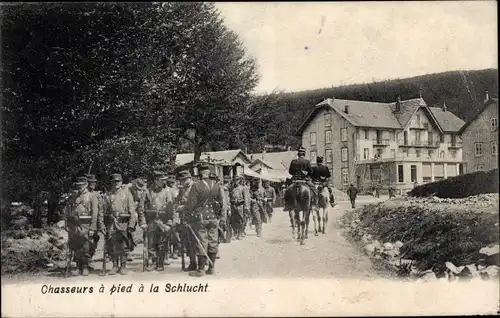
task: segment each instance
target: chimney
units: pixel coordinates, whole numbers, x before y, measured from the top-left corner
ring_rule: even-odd
[[[447,108],[445,102],[443,102],[442,111],[445,112],[447,111]]]
[[[484,103],[485,103],[490,100],[489,95],[489,93],[487,89],[485,92],[485,96]]]
[[[396,112],[402,111],[401,110],[401,98],[398,94],[397,98],[395,106],[396,106]]]
[[[345,105],[344,112],[347,114],[349,114],[349,106],[347,105]]]

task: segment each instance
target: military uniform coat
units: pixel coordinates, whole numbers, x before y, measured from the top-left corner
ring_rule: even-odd
[[[293,159],[290,164],[289,170],[289,174],[294,178],[299,178],[304,179],[302,178],[310,177],[312,173],[312,168],[310,163],[308,159],[302,158],[296,158],[298,159]]]
[[[123,186],[119,188],[110,190],[105,197],[105,210],[106,226],[108,230],[109,237],[113,242],[111,243],[114,253],[123,253],[121,243],[125,243],[129,251],[133,250],[134,244],[132,237],[128,230],[128,229],[133,230],[137,221],[137,216],[135,210],[135,202],[127,186]]]

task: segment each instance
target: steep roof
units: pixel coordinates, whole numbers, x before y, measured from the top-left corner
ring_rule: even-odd
[[[408,124],[413,116],[419,108],[420,106],[425,107],[426,105],[422,98],[415,98],[417,99],[405,100],[401,101],[401,106],[400,111],[396,111],[396,103],[389,103],[390,107],[394,115],[402,128],[405,128]]]
[[[463,121],[449,111],[443,113],[440,108],[440,113],[428,107],[422,98],[418,98],[401,101],[401,107],[399,111],[396,111],[396,102],[389,103],[371,102],[349,100],[335,99],[328,98],[316,105],[315,109],[313,109],[297,130],[295,134],[300,135],[311,121],[321,109],[327,108],[335,110],[341,116],[351,123],[353,126],[360,127],[399,129],[405,129],[418,109],[423,108],[429,116],[433,125],[442,132],[457,132],[463,123]],[[345,106],[348,106],[348,113],[345,113]]]
[[[234,149],[236,150],[231,150],[208,152],[202,152],[200,157],[200,161],[206,161],[209,156],[211,162],[224,164],[225,163],[230,163],[240,154],[250,162],[250,160],[241,149]],[[181,154],[177,154],[175,162],[176,165],[183,165],[193,161],[194,159],[194,153],[185,153]]]
[[[253,160],[258,160],[256,159],[263,160],[267,164],[274,170],[284,170],[288,171],[289,166],[291,161],[297,157],[297,153],[294,151],[286,151],[284,152],[267,152],[263,154],[262,153],[248,154],[249,157]]]
[[[255,166],[258,163],[260,163],[266,167],[272,169],[272,165],[267,162],[259,158],[256,159],[255,158],[249,166],[251,167]]]
[[[485,102],[483,108],[470,120],[466,123],[460,128],[459,133],[462,134],[465,129],[474,121],[485,111],[488,106],[494,103],[498,105],[498,99],[496,98],[492,98]]]
[[[465,123],[462,119],[459,118],[450,111],[443,111],[443,109],[439,107],[429,107],[429,109],[432,113],[440,126],[444,132],[458,132]]]

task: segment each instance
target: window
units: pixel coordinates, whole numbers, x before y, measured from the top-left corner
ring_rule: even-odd
[[[482,156],[483,152],[482,143],[475,143],[475,156],[477,157]]]
[[[416,165],[411,165],[410,169],[411,173],[411,182],[413,183],[417,181],[417,169]]]
[[[451,153],[452,158],[456,158],[457,154],[457,151],[456,150],[452,150]]]
[[[341,147],[341,161],[343,162],[347,162],[348,160],[348,149],[347,147],[343,147],[342,149]]]
[[[310,145],[313,146],[311,145],[316,145],[316,132],[311,132],[310,135]]]
[[[445,152],[443,151],[442,150],[439,154],[439,158],[442,159],[446,158],[445,157]]]
[[[395,149],[391,149],[391,158],[396,158],[396,153]]]
[[[479,164],[474,167],[475,171],[480,171],[484,170],[484,166],[483,164]]]
[[[492,141],[491,144],[491,152],[493,156],[499,155],[498,154],[498,141]]]
[[[441,134],[440,137],[440,142],[444,142],[445,137],[444,134]]]
[[[364,148],[364,154],[363,159],[365,160],[369,159],[369,148]]]
[[[381,158],[383,153],[383,150],[381,149],[377,149],[377,158]]]
[[[332,142],[332,131],[330,130],[326,130],[325,133],[325,143],[327,143],[327,144]]]
[[[349,183],[348,168],[342,168],[341,172],[342,176],[342,184],[344,185],[348,185]]]
[[[347,128],[341,128],[341,141],[348,141],[348,139]]]
[[[329,113],[325,113],[324,117],[325,121],[325,127],[331,127],[331,114]]]
[[[310,154],[310,161],[311,163],[315,163],[316,161],[317,155],[316,151],[311,151]]]
[[[408,149],[404,148],[406,149],[403,149],[402,153],[403,151],[403,156],[406,157],[408,156]]]
[[[408,132],[406,131],[404,131],[404,145],[408,145]]]
[[[430,130],[428,133],[428,145],[432,145],[433,143],[433,134]]]
[[[465,174],[464,173],[464,166],[461,162],[459,165],[459,175]]]
[[[420,115],[416,115],[416,123],[419,128],[421,124],[420,118]]]
[[[398,182],[404,182],[403,169],[403,165],[398,165]]]
[[[421,155],[421,150],[417,149],[416,152],[416,157],[418,157],[418,159]]]
[[[428,150],[428,156],[431,157],[432,157],[433,153],[433,150]]]
[[[331,163],[333,160],[332,150],[331,149],[327,149],[326,151],[325,149],[325,153],[326,161],[327,163]]]
[[[369,138],[369,130],[367,129],[365,129],[365,139],[368,140]]]
[[[394,132],[391,132],[391,140],[392,142],[396,141],[396,131],[392,131]]]
[[[496,118],[491,118],[490,121],[491,130],[492,132],[497,130],[498,128],[498,119]]]

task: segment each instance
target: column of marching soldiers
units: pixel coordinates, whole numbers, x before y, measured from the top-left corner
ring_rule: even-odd
[[[202,164],[198,167],[199,175],[194,178],[188,170],[181,171],[176,175],[155,171],[154,182],[149,190],[146,178],[136,178],[130,184],[124,185],[121,174],[112,174],[110,178],[110,189],[104,193],[96,191],[97,181],[93,174],[77,178],[65,209],[65,216],[69,251],[66,275],[70,272],[72,260],[77,264],[78,274],[86,276],[93,270],[92,260],[96,253],[100,233],[104,239],[102,275],[127,274],[127,263],[133,260],[129,254],[135,249],[134,233],[139,226],[143,232],[143,271],[164,270],[164,265],[170,265],[169,258],[174,259],[182,258],[182,270],[189,271],[189,276],[202,276],[206,274],[214,274],[215,263],[219,256],[219,243],[230,243],[232,236],[236,241],[245,238],[247,227],[254,228],[259,238],[262,232],[262,223],[271,222],[276,195],[275,191],[266,180],[261,187],[258,178],[251,182],[238,175],[232,179],[225,175],[222,182],[212,173],[207,165]],[[106,265],[109,258],[112,263],[111,269],[107,272]],[[185,267],[184,256],[189,257],[189,267]]]

